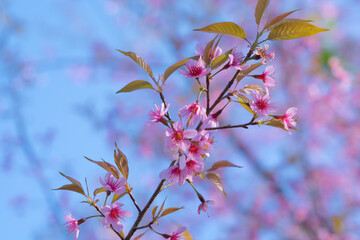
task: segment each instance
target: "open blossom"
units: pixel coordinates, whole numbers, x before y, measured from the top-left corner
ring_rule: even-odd
[[[215,202],[211,200],[206,200],[208,201],[204,201],[199,205],[198,210],[198,214],[202,213],[201,212],[201,211],[206,212],[208,211],[208,204],[214,205]]]
[[[119,195],[125,192],[125,188],[124,183],[125,185],[126,180],[123,178],[118,179],[113,176],[110,172],[108,172],[105,177],[104,182],[100,177],[100,181],[103,186],[107,191],[112,192],[115,194]]]
[[[264,48],[263,50],[262,46],[258,47],[255,51],[255,54],[261,57],[262,59],[262,64],[266,64],[267,61],[273,59],[274,59],[275,55],[275,52],[274,51],[269,53],[267,52],[269,48],[269,45],[265,44],[264,43]]]
[[[278,117],[278,119],[282,121],[284,125],[284,127],[288,132],[289,130],[289,134],[291,134],[291,131],[290,133],[289,128],[294,127],[296,126],[296,122],[295,122],[294,118],[297,112],[297,108],[295,107],[290,107],[283,116]]]
[[[180,109],[179,112],[180,116],[185,118],[186,116],[188,119],[188,126],[191,127],[195,126],[195,125],[200,118],[202,122],[203,121],[207,118],[206,114],[206,110],[205,108],[200,106],[198,101],[197,101]]]
[[[233,67],[238,70],[242,70],[241,71],[246,69],[250,66],[245,66],[244,64],[240,64],[243,62],[244,56],[242,52],[237,48],[236,48],[232,50],[232,51],[229,55],[229,63],[225,66],[226,68],[231,67]]]
[[[167,180],[170,184],[174,184],[178,183],[179,185],[183,185],[185,182],[187,176],[184,175],[184,171],[180,169],[180,166],[178,165],[174,165],[163,171],[159,175],[161,179],[167,179]]]
[[[188,139],[190,139],[196,136],[197,135],[197,131],[193,129],[188,129],[184,130],[184,127],[182,122],[175,122],[173,125],[173,129],[169,129],[165,131],[165,135],[168,137],[167,146],[173,145],[177,146],[182,152],[186,152],[190,145],[190,143]]]
[[[185,69],[182,69],[178,71],[184,76],[190,78],[198,78],[204,76],[210,72],[211,70],[210,68],[206,68],[206,64],[203,60],[200,56],[197,62],[194,60],[190,59],[185,65]]]
[[[202,153],[203,153],[208,156],[210,156],[209,154],[213,148],[214,140],[209,131],[204,130],[200,130],[202,131],[199,131],[197,136],[194,139],[193,137],[193,141],[196,141],[198,144],[198,146]]]
[[[77,239],[79,235],[79,224],[77,220],[69,213],[69,214],[64,216],[64,218],[66,221],[65,225],[66,225],[67,230],[69,233],[73,233],[74,231],[74,239]]]
[[[199,42],[196,46],[195,54],[198,56],[206,57],[204,55],[205,45],[204,45],[200,43]],[[212,51],[210,53],[209,59],[211,60],[221,55],[222,53],[222,49],[218,46],[216,46],[215,51],[213,48]]]
[[[103,219],[103,226],[108,227],[110,227],[111,224],[115,230],[119,232],[123,232],[123,226],[120,220],[124,220],[124,219],[132,216],[132,214],[130,211],[121,209],[123,205],[123,204],[116,202],[109,205],[103,206],[102,205],[101,210],[105,217]]]
[[[182,173],[185,179],[187,179],[191,181],[192,183],[192,177],[197,174],[201,172],[203,170],[204,164],[203,162],[199,162],[195,160],[187,158],[186,161],[186,163]]]
[[[269,66],[267,66],[264,72],[260,75],[255,75],[254,77],[258,79],[260,79],[264,82],[265,86],[269,87],[273,87],[276,86],[276,82],[272,76],[271,78],[272,73],[273,75],[275,71],[275,67],[271,65]]]
[[[255,100],[251,103],[250,104],[251,109],[255,112],[257,113],[258,117],[265,117],[269,115],[270,113],[274,112],[275,108],[273,105],[269,103],[270,99],[270,97],[268,94],[264,94],[262,95],[257,91],[255,91],[253,95],[254,99]]]
[[[152,110],[151,110],[149,114],[150,116],[150,123],[156,123],[162,121],[165,115],[168,111],[170,105],[169,103],[165,109],[165,106],[163,102],[160,109],[155,103],[155,105],[156,111]]]

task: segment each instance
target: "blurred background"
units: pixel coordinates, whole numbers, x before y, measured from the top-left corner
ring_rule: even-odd
[[[116,96],[117,91],[132,80],[149,80],[146,74],[132,61],[114,50],[134,51],[148,62],[156,76],[163,73],[168,66],[194,54],[196,44],[209,42],[215,35],[191,31],[215,22],[232,21],[243,27],[250,41],[254,40],[256,33],[254,14],[256,0],[233,1],[229,0],[152,0],[52,1],[0,0],[0,127],[1,239],[71,239],[65,229],[63,217],[70,212],[77,219],[95,214],[87,204],[79,203],[85,199],[77,193],[50,190],[68,183],[58,172],[62,172],[82,182],[87,178],[90,190],[100,187],[99,178],[106,174],[104,170],[85,160],[83,156],[98,160],[112,161],[115,140],[129,160],[130,172],[129,180],[140,206],[144,205],[159,181],[158,174],[169,165],[169,159],[164,153],[164,128],[160,126],[146,126],[149,111],[161,101],[155,93],[145,90]],[[216,201],[207,214],[196,214],[199,201],[189,185],[171,187],[161,193],[154,205],[159,205],[167,195],[167,207],[184,206],[184,209],[159,221],[158,231],[170,234],[180,226],[186,226],[194,239],[222,240],[229,239],[322,239],[360,239],[360,164],[360,80],[359,67],[360,39],[359,22],[360,1],[356,0],[292,0],[271,0],[267,12],[273,16],[296,9],[303,9],[292,17],[315,20],[314,25],[332,30],[311,37],[288,41],[270,42],[270,48],[277,52],[273,63],[277,69],[275,77],[279,85],[271,92],[281,114],[290,106],[298,107],[298,127],[301,131],[290,135],[282,130],[265,126],[217,132],[215,146],[208,164],[220,160],[227,160],[244,167],[240,169],[226,169],[221,173],[228,197],[224,197],[213,185],[206,181],[195,181],[196,185],[206,199]],[[174,117],[181,106],[195,100],[196,84],[175,72],[167,82],[164,92]],[[116,239],[114,234],[106,229],[94,218],[80,226],[80,239]],[[234,107],[220,119],[221,125],[247,122],[251,117],[245,110]],[[225,50],[238,45],[245,53],[248,47],[245,41],[224,36],[220,46]],[[215,79],[214,83],[220,92],[229,76],[224,74]],[[126,196],[120,201],[133,212],[137,211]],[[149,231],[142,239],[162,239]],[[135,218],[127,219],[124,227],[127,232]],[[146,216],[144,224],[151,218]]]

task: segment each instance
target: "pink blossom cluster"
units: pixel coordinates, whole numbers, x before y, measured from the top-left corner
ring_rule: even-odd
[[[180,118],[186,122],[185,126],[182,121],[172,123],[170,128],[165,131],[166,141],[166,150],[170,153],[171,159],[176,160],[176,164],[161,172],[159,176],[163,179],[167,179],[172,185],[177,183],[180,185],[184,184],[186,180],[192,181],[192,177],[202,171],[204,166],[204,159],[209,156],[213,146],[214,140],[210,132],[205,130],[206,127],[211,126],[218,125],[216,118],[212,115],[209,119],[206,114],[206,109],[200,105],[198,101],[196,101],[180,109],[179,114]],[[162,111],[156,116],[150,112],[150,122],[156,122],[158,118],[162,119],[166,111]],[[190,128],[201,123],[201,128],[197,130]]]

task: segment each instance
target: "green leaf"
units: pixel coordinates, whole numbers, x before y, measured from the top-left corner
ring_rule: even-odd
[[[95,188],[93,195],[94,193],[94,197],[101,193],[108,191],[103,187],[101,187],[96,189]]]
[[[287,40],[300,38],[310,36],[318,33],[321,32],[330,30],[317,27],[309,23],[301,22],[288,22],[280,25],[274,28],[270,33],[268,37],[269,40]]]
[[[237,95],[239,102],[244,108],[252,114],[256,114],[255,113],[251,108],[249,102],[250,104],[251,100],[244,96],[239,94],[240,95]]]
[[[206,64],[209,64],[210,62],[211,57],[210,59],[212,47],[214,43],[214,42],[218,36],[217,34],[214,39],[207,43],[206,47],[205,47],[203,55],[204,55],[204,60]]]
[[[114,194],[113,198],[111,203],[113,203],[123,197],[126,193],[125,191],[124,193],[123,193],[119,195]]]
[[[283,122],[279,120],[272,118],[274,119],[272,119],[268,122],[262,125],[265,125],[274,127],[279,128],[285,131],[287,131],[284,127]],[[291,129],[298,131],[300,131],[299,129],[292,127],[288,127]]]
[[[166,70],[164,74],[164,83],[170,75],[181,67],[184,66],[186,62],[190,60],[190,58],[185,58],[187,59],[184,59],[174,64],[168,68]]]
[[[136,90],[145,89],[153,89],[152,85],[148,82],[143,80],[136,80],[128,84],[120,90],[115,93],[127,92],[131,92]]]
[[[287,18],[285,19],[284,19],[274,24],[273,25],[268,27],[267,30],[271,31],[271,30],[280,25],[284,23],[293,22],[306,22],[304,23],[314,22],[311,20],[298,19],[294,18]]]
[[[229,57],[229,55],[232,51],[232,49],[230,49],[230,50],[223,54],[217,57],[211,61],[210,66],[211,69],[215,69],[219,67],[227,61]]]
[[[228,35],[234,37],[242,39],[246,38],[246,35],[244,31],[241,27],[236,24],[232,22],[218,22],[220,23],[216,23],[212,24],[200,29],[196,29],[193,31],[199,31],[213,33]]]
[[[228,167],[234,167],[241,168],[243,167],[234,164],[228,161],[224,160],[223,161],[219,161],[214,163],[211,168],[206,171],[213,171],[219,168]]]
[[[225,192],[222,184],[220,175],[216,173],[208,173],[206,176],[206,178],[214,184],[225,196],[227,196]]]
[[[159,206],[155,206],[152,210],[152,215],[154,219],[155,217],[156,211],[158,207]]]
[[[109,163],[105,161],[99,162],[101,161],[95,161],[89,158],[88,159],[85,155],[85,158],[89,161],[94,163],[111,173],[112,175],[118,179],[120,178],[120,175],[117,169],[116,168],[116,167]]]
[[[270,1],[271,0],[258,0],[257,3],[255,11],[255,17],[257,25],[259,25],[261,20],[268,5]]]
[[[125,155],[119,149],[116,143],[115,144],[116,150],[114,150],[114,160],[118,168],[125,179],[128,179],[129,172],[128,161]]]
[[[270,27],[284,19],[291,14],[296,11],[297,11],[301,10],[299,9],[285,13],[282,14],[272,19],[265,24],[264,29],[266,29]]]
[[[164,210],[161,214],[159,218],[167,215],[177,211],[181,209],[183,209],[183,207],[177,208],[179,207],[170,207],[172,208],[168,208]]]
[[[139,66],[143,68],[148,75],[155,81],[155,79],[153,75],[152,71],[150,67],[145,61],[145,60],[140,57],[133,52],[129,51],[130,52],[125,52],[117,49],[117,51],[118,51],[125,55],[129,57],[136,62]]]
[[[250,65],[250,67],[242,71],[237,75],[236,80],[237,82],[241,82],[240,81],[254,70],[263,65],[261,62],[259,63],[258,63]]]
[[[64,190],[73,191],[81,194],[85,196],[86,196],[84,191],[80,182],[60,172],[60,174],[69,180],[72,184],[68,184],[61,187],[57,189],[52,189],[55,190]]]

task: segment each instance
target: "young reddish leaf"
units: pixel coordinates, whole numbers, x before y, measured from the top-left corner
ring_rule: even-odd
[[[95,161],[89,158],[88,159],[85,155],[85,158],[89,161],[94,163],[98,165],[109,172],[111,172],[113,176],[117,178],[118,180],[120,177],[120,175],[117,169],[116,168],[116,167],[109,163],[105,161],[99,162],[101,161]]]
[[[309,36],[325,31],[329,31],[329,29],[325,29],[317,27],[309,23],[303,22],[288,22],[280,25],[274,28],[270,33],[268,37],[269,40],[287,40],[300,38]]]
[[[143,233],[134,238],[133,240],[139,240],[143,237],[146,232]]]
[[[254,114],[254,112],[251,108],[249,102],[250,104],[251,100],[242,95],[238,94],[240,95],[237,95],[239,102],[244,108],[252,114]]]
[[[215,69],[219,67],[227,61],[229,57],[230,52],[231,54],[232,49],[230,49],[230,50],[223,54],[217,57],[211,61],[210,66],[211,69]]]
[[[220,175],[216,173],[208,173],[206,176],[206,178],[214,184],[225,196],[227,196],[225,192],[222,184]]]
[[[259,25],[261,20],[268,5],[270,1],[271,0],[258,0],[257,3],[255,11],[255,17],[257,25]]]
[[[161,213],[163,209],[165,202],[167,198],[168,197],[166,197],[163,202],[160,208],[158,213]]]
[[[96,189],[95,188],[93,195],[94,193],[94,197],[101,193],[108,191],[103,187],[101,187]]]
[[[170,207],[172,208],[168,208],[163,211],[160,216],[161,217],[162,217],[177,211],[181,209],[183,209],[183,207],[178,208],[176,207]]]
[[[124,193],[123,193],[119,195],[114,194],[113,198],[111,203],[113,203],[123,197],[126,193],[125,191]]]
[[[152,215],[154,219],[155,217],[156,211],[158,207],[159,206],[155,206],[152,210]]]
[[[250,65],[250,67],[242,71],[237,75],[236,80],[237,82],[241,82],[240,81],[254,70],[263,65],[261,62],[259,63],[258,63]]]
[[[205,47],[203,55],[204,55],[204,60],[206,64],[209,64],[210,62],[211,51],[213,46],[214,42],[218,36],[217,34],[214,39],[207,43],[206,47]]]
[[[119,149],[116,143],[115,144],[116,148],[116,152],[114,149],[114,160],[118,168],[125,179],[128,179],[129,171],[128,165],[128,161],[126,157]]]
[[[61,187],[57,189],[52,189],[55,190],[64,190],[73,191],[81,194],[85,196],[86,196],[84,191],[80,182],[60,172],[60,174],[69,180],[73,184],[68,184]]]
[[[234,167],[241,168],[243,167],[234,164],[228,161],[224,160],[223,161],[219,161],[214,163],[211,168],[206,171],[213,171],[219,168],[228,167]]]
[[[236,24],[232,22],[218,22],[220,23],[216,23],[212,24],[200,29],[196,29],[193,31],[199,31],[213,33],[228,35],[234,37],[242,39],[246,38],[246,35],[244,31],[241,27]]]
[[[125,55],[129,57],[136,62],[139,66],[143,68],[148,75],[155,81],[155,79],[153,75],[152,71],[150,67],[145,61],[145,60],[140,57],[134,53],[130,51],[129,52],[125,52],[117,49],[117,51],[118,51]]]
[[[299,9],[285,13],[282,14],[272,19],[265,24],[264,29],[266,29],[270,27],[284,19],[291,14],[296,11],[297,11],[301,10]]]
[[[268,27],[267,30],[270,31],[276,27],[284,23],[293,22],[306,22],[304,23],[314,22],[311,20],[307,20],[292,18],[286,18],[288,19],[284,19],[276,23],[271,26]]]
[[[245,85],[243,89],[239,90],[239,91],[248,95],[250,95],[252,92],[252,90],[255,90],[259,92],[264,94],[266,93],[264,89],[258,85],[256,84],[252,84],[248,85]]]
[[[145,89],[154,89],[150,83],[146,81],[142,80],[135,80],[128,84],[118,91],[115,93],[127,92],[131,92],[136,90]]]

